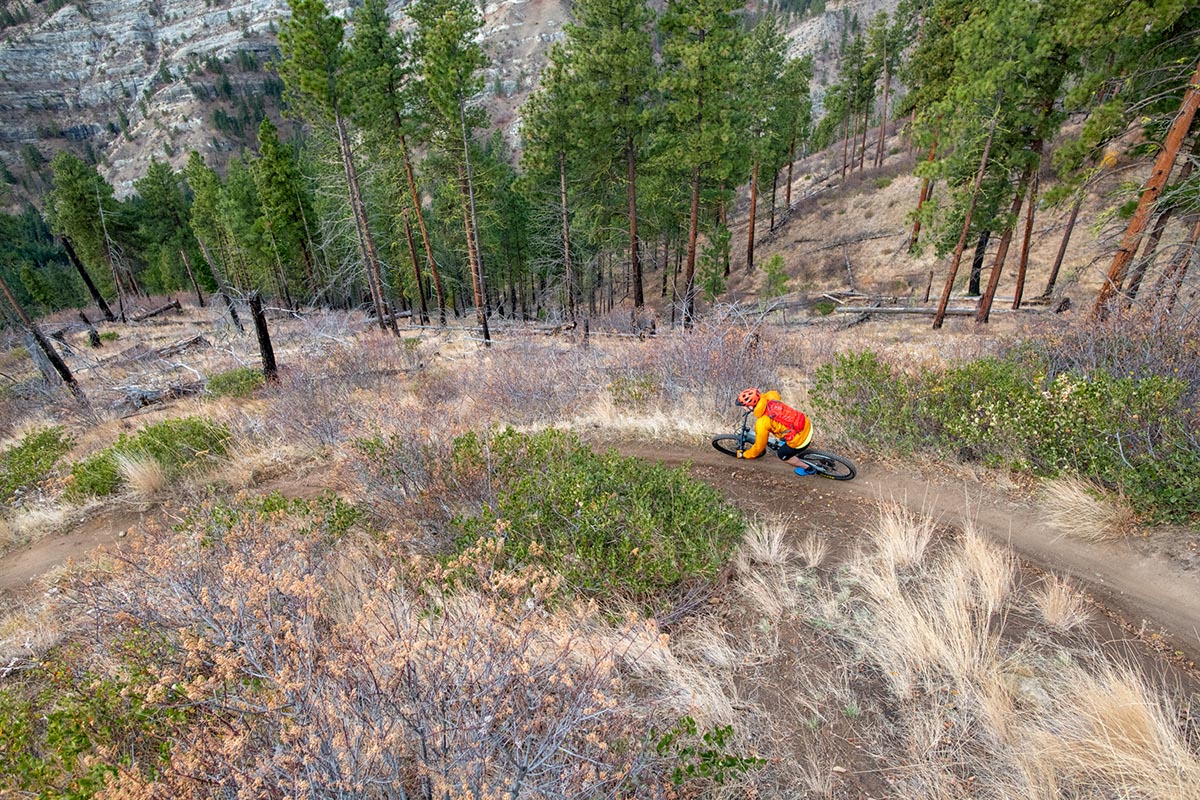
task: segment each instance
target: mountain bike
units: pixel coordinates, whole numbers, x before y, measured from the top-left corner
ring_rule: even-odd
[[[840,481],[852,480],[857,474],[855,465],[848,459],[835,454],[809,448],[799,452],[795,455],[808,466],[815,470],[816,475]],[[714,436],[712,440],[713,447],[724,454],[736,457],[737,453],[750,448],[755,443],[755,432],[750,410],[742,414],[740,430],[734,433]],[[767,450],[777,456],[779,444],[783,443],[772,434],[767,442]]]

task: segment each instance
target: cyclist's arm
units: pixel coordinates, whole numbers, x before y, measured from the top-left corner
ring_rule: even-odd
[[[756,458],[762,455],[766,448],[770,432],[771,419],[764,414],[756,419],[755,428],[755,443],[748,449],[744,451],[744,458]]]

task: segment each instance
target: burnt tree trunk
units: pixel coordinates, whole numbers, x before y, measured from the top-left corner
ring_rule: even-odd
[[[754,161],[752,168],[749,201],[750,200],[747,242],[747,272],[752,271],[754,266],[754,246],[756,219],[758,179],[760,168],[759,161]]]
[[[405,209],[403,215],[406,240],[410,254],[419,305],[420,322],[423,326],[429,323],[429,318],[427,310],[424,287],[422,281],[421,274],[409,217],[408,210]]]
[[[699,203],[701,172],[699,165],[693,168],[687,254],[682,315],[682,322],[685,329],[690,329],[693,323],[694,301],[694,282],[699,218]]]
[[[277,379],[277,366],[261,298],[258,292],[254,291],[249,296],[249,306],[259,345],[264,378],[268,381],[273,381]]]
[[[430,272],[437,298],[439,310],[439,321],[443,327],[446,323],[446,308],[442,284],[435,260],[423,213],[405,136],[401,134],[400,138],[410,196],[425,249],[427,265]]]
[[[89,273],[79,258],[67,237],[61,236],[59,241],[67,255],[69,260],[79,275],[93,300],[107,321],[115,321],[116,318],[94,283]]]
[[[83,399],[83,393],[70,370],[50,341],[43,334],[40,329],[19,304],[5,281],[0,276],[0,289],[20,322],[27,330],[68,389],[79,399]]]
[[[912,253],[916,247],[921,226],[920,214],[925,202],[929,199],[931,186],[930,179],[926,176],[923,180],[916,210],[913,228],[906,251]],[[935,157],[941,123],[935,130],[933,140],[925,163],[932,163]]]
[[[981,280],[983,263],[986,256],[986,250],[990,240],[991,230],[984,230],[980,234],[974,253],[969,278],[967,294],[973,296],[979,296],[981,292]]]

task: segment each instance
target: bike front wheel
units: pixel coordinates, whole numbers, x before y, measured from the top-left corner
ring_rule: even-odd
[[[748,440],[741,436],[733,434],[725,434],[713,437],[712,442],[713,447],[719,451],[727,455],[736,457],[738,451],[750,447],[753,443],[752,437]]]
[[[819,475],[835,480],[844,481],[853,479],[857,474],[855,465],[849,459],[830,453],[809,449],[801,453],[799,457],[813,467]]]

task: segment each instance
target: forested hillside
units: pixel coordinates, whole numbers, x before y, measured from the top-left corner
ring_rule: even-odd
[[[0,233],[0,797],[508,800],[801,798],[1195,800],[1200,780],[1200,318],[1198,312],[1200,5],[1176,2],[906,0],[827,7],[823,0],[577,0],[567,3],[459,0],[288,0],[285,14],[258,0],[243,39],[268,36],[262,59],[240,56],[239,19],[224,0],[178,6],[56,1],[6,3],[0,32],[25,45],[93,24],[118,57],[131,42],[156,42],[123,76],[163,64],[142,116],[71,143],[60,129],[25,150]],[[187,76],[229,138],[196,144],[182,131],[147,132],[155,98],[185,95],[171,69],[199,22],[218,51]],[[86,55],[86,82],[121,83]],[[173,25],[170,45],[142,15]],[[60,94],[32,113],[51,120]],[[518,16],[529,26],[495,39]],[[113,21],[138,18],[130,38]]]

